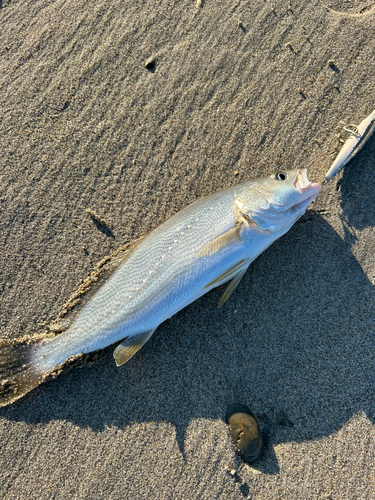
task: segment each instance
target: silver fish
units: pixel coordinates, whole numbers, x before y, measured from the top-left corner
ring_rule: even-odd
[[[276,240],[288,231],[322,189],[320,184],[308,182],[306,169],[285,172],[225,189],[195,202],[175,215],[153,231],[132,250],[124,263],[87,304],[67,331],[53,338],[19,343],[0,342],[0,406],[10,404],[40,383],[71,357],[101,349],[118,341],[123,340],[114,352],[116,364],[121,365],[130,359],[151,336],[160,324],[215,287],[231,281],[221,300],[220,306],[226,301],[236,287],[252,261]]]

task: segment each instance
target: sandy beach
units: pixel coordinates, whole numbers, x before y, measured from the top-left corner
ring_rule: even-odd
[[[0,338],[11,339],[48,332],[66,302],[104,257],[140,237],[198,198],[239,182],[285,170],[307,168],[310,180],[321,181],[341,146],[338,136],[343,124],[358,123],[375,109],[375,6],[373,0],[233,1],[177,1],[0,0]],[[5,500],[95,499],[358,500],[374,498],[375,472],[375,135],[344,172],[327,185],[300,221],[254,262],[231,298],[222,308],[216,307],[224,288],[215,289],[160,326],[151,339],[126,365],[116,368],[111,345],[96,359],[41,385],[14,404],[0,410],[0,497]],[[226,408],[235,402],[247,405],[258,418],[265,444],[261,457],[252,465],[245,464],[237,454],[225,421]]]

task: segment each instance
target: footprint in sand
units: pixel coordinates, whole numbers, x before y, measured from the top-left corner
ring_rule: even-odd
[[[333,13],[349,17],[359,17],[371,14],[375,12],[375,7],[374,0],[326,0],[324,3],[329,10]]]

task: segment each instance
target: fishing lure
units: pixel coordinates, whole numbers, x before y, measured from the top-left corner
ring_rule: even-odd
[[[343,169],[363,147],[374,131],[375,129],[375,109],[371,114],[364,119],[358,126],[353,125],[349,125],[343,128],[351,134],[344,144],[335,160],[326,174],[323,183],[327,183]]]

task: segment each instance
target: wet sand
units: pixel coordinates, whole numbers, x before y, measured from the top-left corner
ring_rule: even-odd
[[[345,2],[340,0],[224,2],[204,1],[200,9],[195,2],[139,1],[1,1],[0,8],[0,205],[1,272],[0,337],[7,339],[45,332],[65,303],[104,256],[144,235],[189,203],[226,186],[276,171],[306,167],[311,180],[321,180],[341,146],[337,134],[342,123],[358,123],[374,109],[375,11],[372,0]],[[375,392],[374,388],[375,234],[375,140],[374,136],[340,176],[325,187],[306,215],[284,236],[255,261],[230,300],[220,310],[216,306],[224,289],[215,290],[160,326],[148,344],[124,366],[115,368],[112,346],[104,351],[100,360],[71,371],[39,387],[13,405],[0,410],[0,496],[4,499],[177,499],[372,499],[375,480]],[[266,445],[261,457],[253,466],[245,465],[236,453],[224,419],[228,404],[244,403],[257,415]]]

